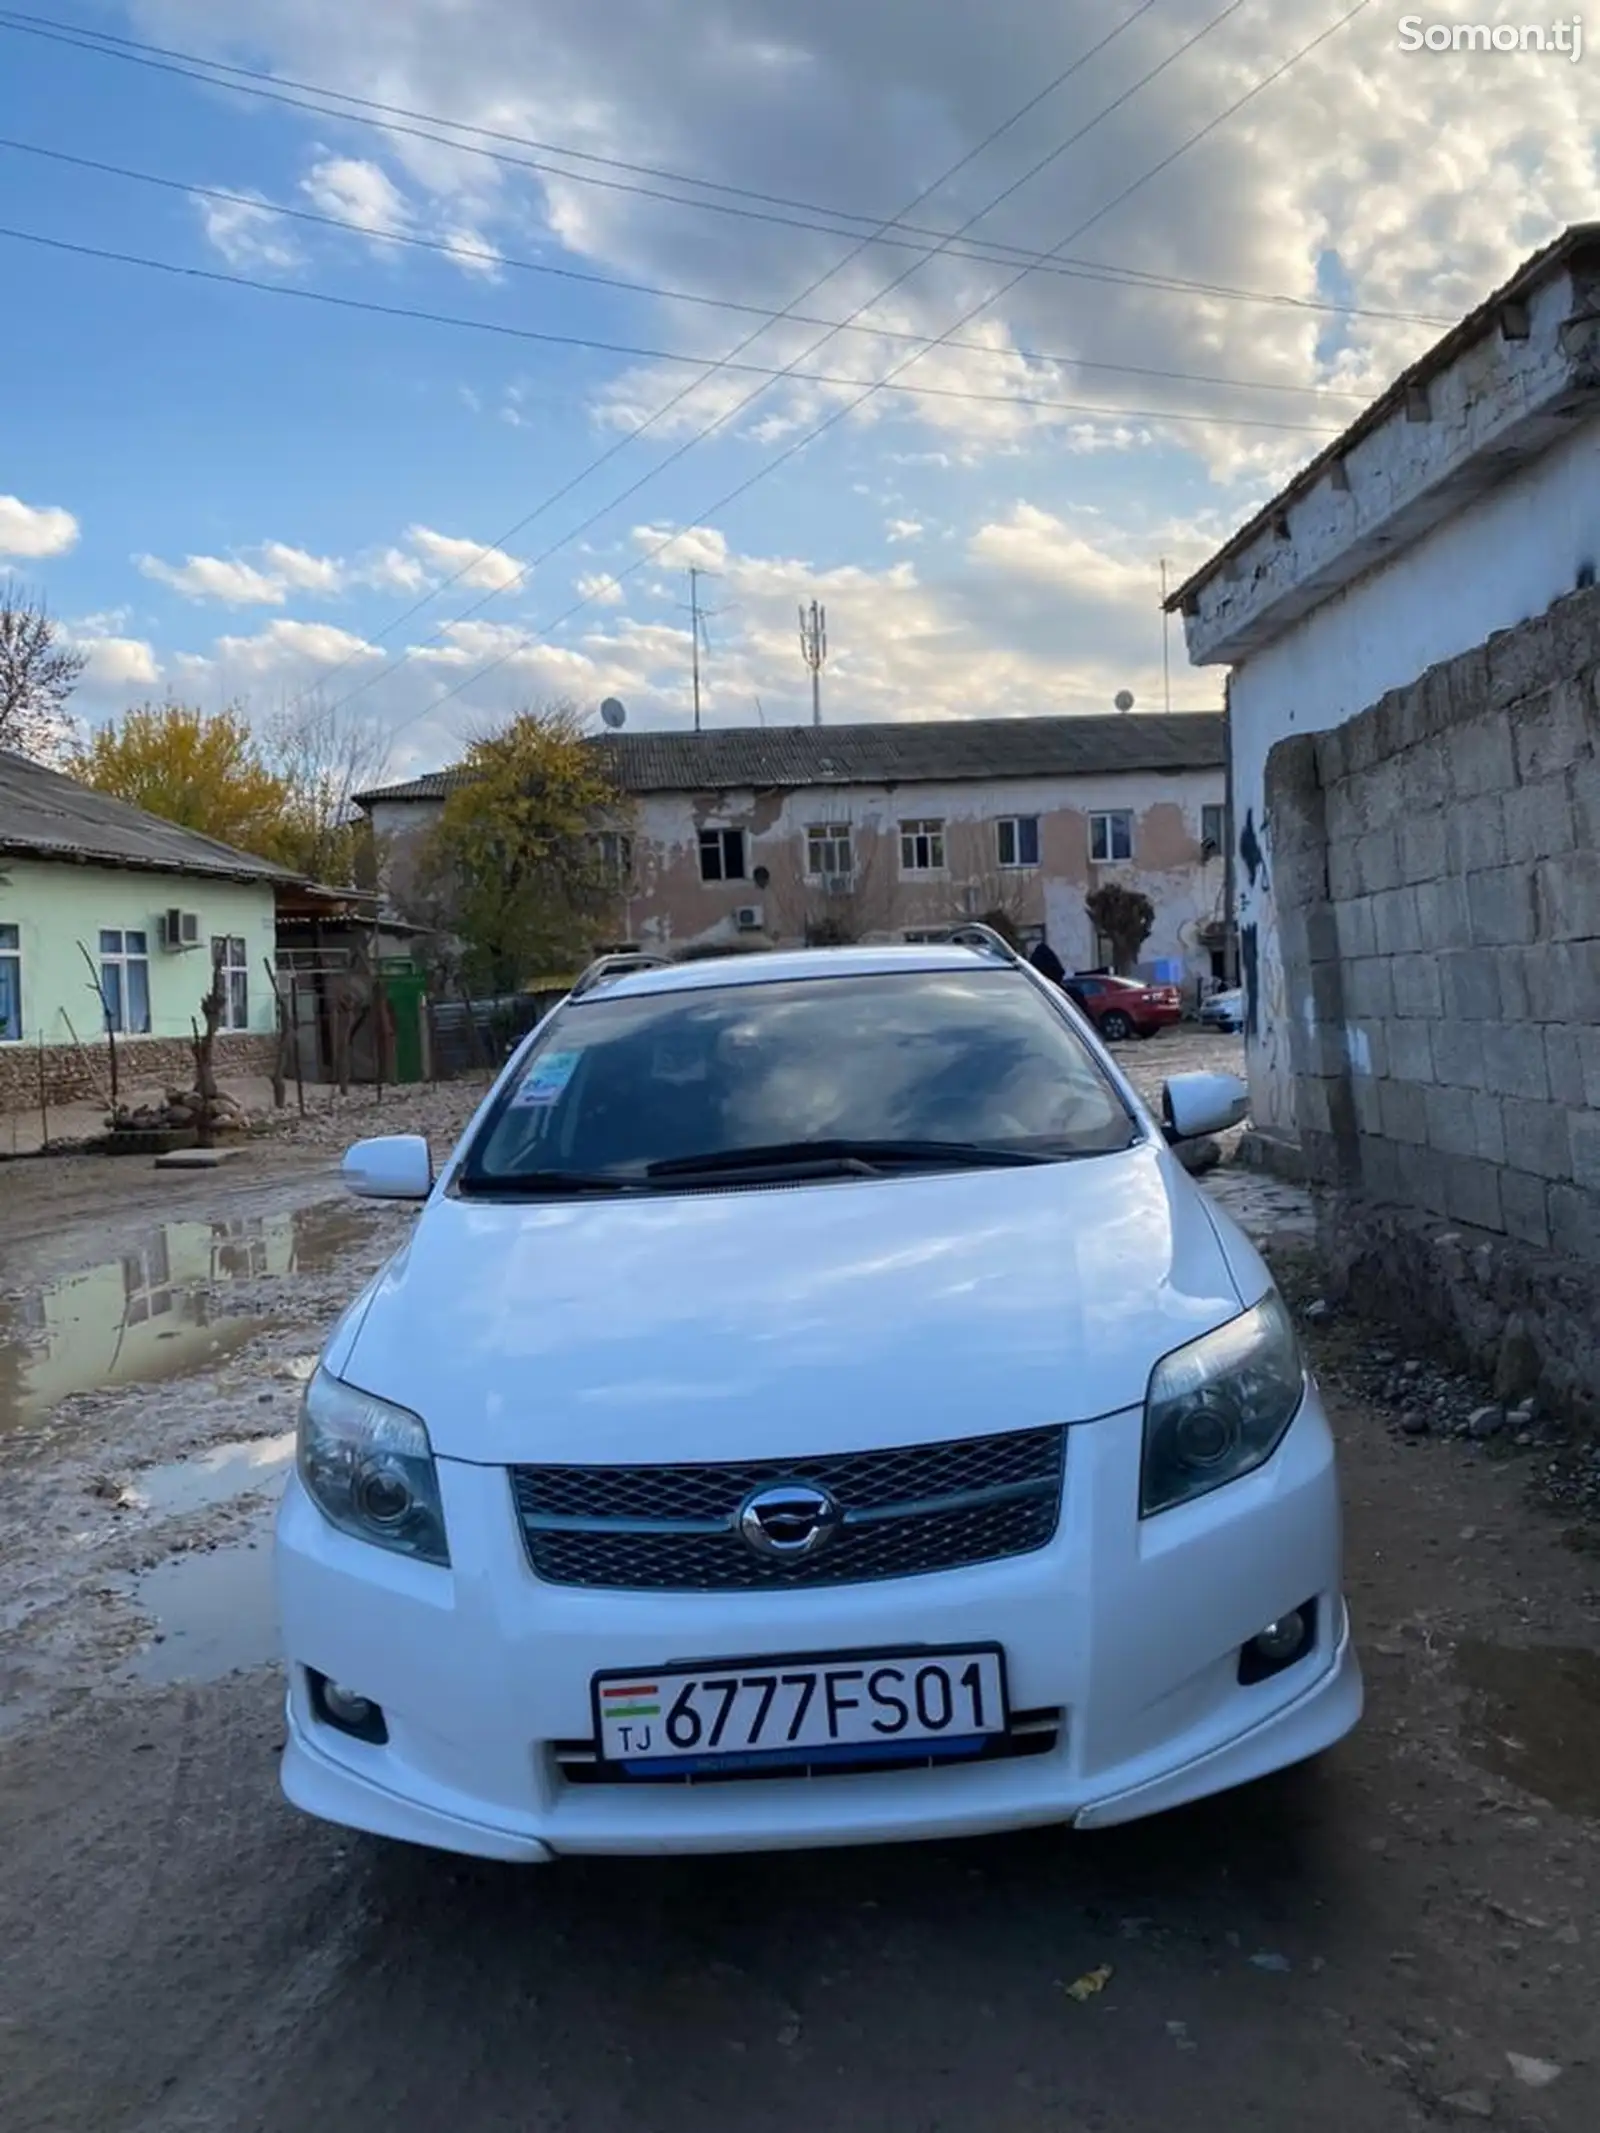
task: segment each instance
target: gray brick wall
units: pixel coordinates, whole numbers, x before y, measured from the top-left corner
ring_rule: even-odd
[[[1600,1264],[1600,587],[1571,595],[1543,615],[1395,691],[1333,733],[1290,738],[1273,749],[1266,768],[1290,1039],[1305,1166],[1313,1178]]]

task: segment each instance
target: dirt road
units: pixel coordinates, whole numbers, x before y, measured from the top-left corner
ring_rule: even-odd
[[[1528,1500],[1556,1459],[1537,1428],[1484,1440],[1405,1432],[1384,1388],[1413,1361],[1393,1339],[1320,1314],[1306,1324],[1344,1444],[1352,1602],[1369,1675],[1369,1719],[1325,1764],[1200,1808],[1118,1832],[766,1859],[489,1869],[368,1843],[297,1818],[276,1796],[279,1715],[263,1539],[301,1375],[341,1300],[404,1232],[405,1214],[328,1203],[338,1124],[301,1142],[256,1149],[210,1179],[116,1181],[72,1163],[0,1168],[0,1618],[6,1727],[0,1738],[0,2121],[10,2133],[171,2133],[461,2127],[464,2133],[854,2133],[1377,2132],[1457,2123],[1575,2133],[1600,2125],[1600,1617],[1587,1529]],[[1209,1182],[1267,1238],[1298,1308],[1313,1298],[1296,1198],[1227,1170]],[[1179,1046],[1135,1055],[1142,1074],[1183,1064]],[[1474,1397],[1443,1384],[1438,1414]]]

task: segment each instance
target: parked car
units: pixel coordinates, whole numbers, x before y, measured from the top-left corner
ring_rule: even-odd
[[[1148,1038],[1182,1019],[1182,1000],[1178,987],[1167,985],[1148,985],[1135,980],[1107,974],[1078,973],[1064,980],[1065,989],[1095,1024],[1101,1036],[1113,1043],[1135,1037]]]
[[[1201,1006],[1199,1020],[1204,1027],[1237,1034],[1243,1029],[1244,1015],[1242,988],[1229,988],[1212,994]]]
[[[1231,1075],[1173,1078],[1158,1122],[1060,991],[998,947],[936,945],[801,952],[605,972],[577,989],[522,1046],[437,1176],[421,1138],[363,1141],[344,1161],[356,1194],[421,1205],[408,1241],[339,1320],[307,1388],[277,1536],[276,1575],[289,1682],[283,1789],[300,1809],[362,1831],[505,1861],[841,1845],[1066,1823],[1099,1828],[1170,1808],[1319,1753],[1356,1723],[1363,1696],[1342,1590],[1335,1446],[1288,1311],[1257,1251],[1188,1177],[1171,1145],[1233,1124],[1246,1092]]]

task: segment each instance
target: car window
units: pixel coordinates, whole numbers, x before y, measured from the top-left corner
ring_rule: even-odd
[[[580,999],[559,1010],[490,1113],[466,1156],[462,1182],[508,1180],[528,1171],[642,1177],[651,1164],[806,1142],[964,1143],[998,1151],[1066,1157],[1127,1147],[1137,1131],[1121,1099],[1075,1032],[1033,981],[1012,970],[880,973]]]

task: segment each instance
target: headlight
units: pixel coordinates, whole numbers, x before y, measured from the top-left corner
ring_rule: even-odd
[[[1290,1315],[1275,1291],[1257,1307],[1159,1361],[1152,1375],[1146,1399],[1141,1487],[1141,1516],[1148,1516],[1197,1497],[1234,1480],[1262,1465],[1275,1451],[1299,1409],[1305,1392],[1305,1372]]]
[[[347,1385],[319,1367],[307,1387],[300,1414],[297,1456],[299,1474],[309,1494],[332,1525],[355,1537],[423,1561],[447,1566],[450,1560],[435,1465],[425,1425],[417,1416]]]

